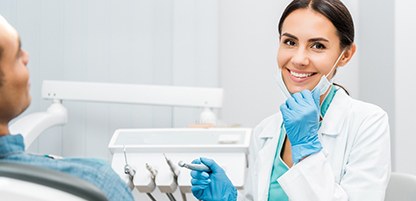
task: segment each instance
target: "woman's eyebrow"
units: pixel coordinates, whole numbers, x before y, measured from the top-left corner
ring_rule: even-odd
[[[312,38],[307,41],[312,42],[316,42],[320,41],[329,42],[329,40],[325,38],[319,37],[317,38]]]
[[[321,37],[315,37],[317,38],[312,38],[307,41],[310,42],[315,42],[320,41],[329,42],[329,40],[325,38]],[[298,39],[295,35],[288,33],[283,33],[282,36],[284,36],[295,39],[295,40],[299,40]]]
[[[284,36],[298,40],[299,39],[295,36],[289,33],[283,33],[282,36]]]

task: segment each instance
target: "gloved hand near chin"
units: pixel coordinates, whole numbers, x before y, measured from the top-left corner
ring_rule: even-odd
[[[211,169],[211,172],[197,171],[193,170],[191,173],[192,180],[191,181],[192,186],[191,190],[193,194],[197,199],[205,201],[237,201],[237,191],[229,179],[226,175],[223,169],[212,160],[205,158],[199,158],[201,159],[196,159],[191,163],[199,164],[203,163]]]
[[[285,103],[280,106],[280,109],[282,113],[284,126],[288,137],[290,141],[292,150],[292,158],[294,163],[297,164],[301,159],[318,152],[323,148],[318,138],[319,120],[320,106],[319,108],[320,94],[319,90],[314,90],[314,92],[310,92],[309,90],[303,90],[303,91],[295,93],[291,97],[287,99]]]

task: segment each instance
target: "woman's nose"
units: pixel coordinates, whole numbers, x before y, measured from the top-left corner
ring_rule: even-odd
[[[309,59],[306,51],[302,49],[298,49],[295,53],[294,51],[294,55],[293,55],[291,60],[292,64],[298,67],[303,67],[309,65]]]

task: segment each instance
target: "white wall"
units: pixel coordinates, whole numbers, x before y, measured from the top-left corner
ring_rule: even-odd
[[[29,1],[1,0],[0,11],[20,32],[24,47],[31,55],[30,65],[33,102],[28,112],[45,110],[50,103],[40,99],[41,80],[52,79],[150,84],[162,84],[219,87],[225,88],[224,107],[220,112],[220,116],[226,124],[238,124],[249,127],[255,126],[259,121],[277,111],[283,99],[274,78],[278,40],[277,23],[282,11],[289,0],[280,1],[222,0],[174,0],[47,0]],[[389,112],[392,135],[395,165],[397,170],[415,173],[416,160],[408,159],[413,152],[412,121],[416,109],[411,107],[412,77],[412,38],[415,32],[412,20],[416,18],[410,8],[414,7],[413,1],[393,0],[380,1],[375,9],[372,1],[347,0],[343,1],[351,11],[355,21],[358,52],[350,63],[338,72],[336,81],[347,87],[353,97],[377,104]],[[64,102],[69,109],[69,122],[66,126],[49,130],[38,139],[30,150],[70,156],[90,156],[108,158],[107,143],[114,130],[125,127],[183,127],[196,120],[199,109]]]
[[[262,1],[240,0],[241,1],[225,0],[221,0],[220,3],[220,60],[221,86],[225,89],[224,106],[221,113],[224,121],[228,122],[232,122],[250,127],[254,126],[264,118],[274,113],[278,110],[279,103],[283,100],[277,86],[274,77],[278,42],[277,23],[284,6],[289,1],[274,1],[270,0]]]
[[[415,81],[416,69],[416,60],[414,59],[415,53],[416,42],[414,38],[416,34],[416,24],[414,20],[416,16],[414,9],[416,6],[416,1],[400,0],[395,0],[395,25],[394,34],[395,46],[394,50],[395,62],[395,93],[391,95],[395,97],[395,121],[396,125],[395,134],[395,152],[394,156],[396,160],[396,170],[402,172],[416,174],[416,158],[414,155],[416,152],[416,138],[415,127],[416,117],[415,119],[416,109],[415,100],[416,96],[414,94],[416,87]]]
[[[394,107],[395,103],[395,98],[394,93],[397,89],[394,76],[397,71],[394,63],[395,59],[394,32],[394,19],[395,15],[394,8],[394,0],[385,0],[378,2],[376,7],[374,1],[359,1],[360,26],[359,36],[361,43],[360,66],[360,70],[358,75],[360,83],[360,99],[381,106],[388,114],[390,124],[393,160],[393,170],[396,165],[394,154],[398,144],[395,142],[396,134],[395,130],[396,112]]]

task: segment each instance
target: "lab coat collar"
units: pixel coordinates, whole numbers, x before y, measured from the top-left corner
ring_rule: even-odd
[[[338,90],[334,97],[334,98],[331,103],[326,114],[325,115],[320,128],[318,132],[327,135],[338,135],[341,131],[343,123],[347,115],[349,107],[350,109],[351,107],[351,98],[344,90],[340,89],[341,90]]]
[[[280,112],[271,116],[264,120],[265,122],[269,122],[271,121],[276,123],[271,124],[267,124],[266,127],[264,127],[262,132],[260,133],[258,137],[262,139],[278,137],[280,133],[280,129],[282,122],[282,117]]]
[[[257,154],[255,153],[257,157],[255,164],[255,170],[258,180],[258,185],[253,188],[257,188],[257,195],[255,200],[267,200],[270,181],[270,177],[272,169],[280,133],[282,121],[281,113],[277,113],[267,118],[261,123],[259,125],[258,129],[260,129],[258,136],[258,142],[261,144]]]

